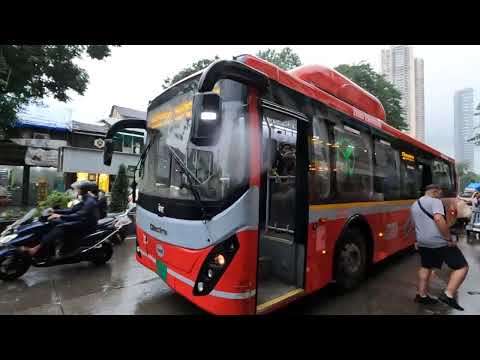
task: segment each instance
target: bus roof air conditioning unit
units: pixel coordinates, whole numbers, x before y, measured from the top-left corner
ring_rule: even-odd
[[[379,119],[385,122],[385,111],[383,106],[379,100],[374,96],[335,70],[319,65],[305,65],[289,71],[290,74],[326,92],[366,113]]]

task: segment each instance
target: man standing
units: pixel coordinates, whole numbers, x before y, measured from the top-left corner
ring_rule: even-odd
[[[441,200],[441,188],[437,185],[433,184],[426,187],[425,195],[416,201],[411,208],[412,218],[415,224],[416,237],[417,241],[416,246],[419,252],[421,260],[421,267],[418,272],[419,278],[418,292],[414,301],[424,304],[433,304],[438,302],[428,295],[428,286],[430,277],[433,269],[436,268],[440,269],[444,261],[452,271],[447,287],[440,295],[438,299],[451,307],[461,311],[465,310],[458,303],[456,299],[457,291],[467,275],[468,269],[468,265],[456,242],[452,238],[449,227],[446,221],[445,209]]]

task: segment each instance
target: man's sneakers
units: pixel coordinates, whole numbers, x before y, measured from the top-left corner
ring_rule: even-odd
[[[464,311],[464,308],[460,306],[455,298],[452,298],[446,295],[444,291],[441,291],[443,292],[439,295],[437,300],[427,295],[427,296],[423,297],[418,294],[416,294],[414,301],[417,303],[425,305],[432,305],[437,304],[439,300],[449,306],[455,309],[460,311]]]
[[[438,299],[449,306],[455,309],[460,311],[464,311],[464,308],[460,306],[455,298],[450,297],[444,292],[443,292],[439,295]]]
[[[418,303],[425,305],[433,305],[438,303],[438,300],[435,299],[427,295],[424,297],[423,297],[418,294],[416,294],[416,296],[414,300],[417,304]]]

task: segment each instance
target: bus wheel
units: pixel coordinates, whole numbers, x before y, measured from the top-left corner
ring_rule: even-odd
[[[365,277],[367,266],[367,253],[366,240],[365,236],[359,228],[349,228],[344,234],[338,243],[335,258],[335,268],[334,273],[337,286],[341,291],[347,291],[352,289],[358,285],[363,279]]]

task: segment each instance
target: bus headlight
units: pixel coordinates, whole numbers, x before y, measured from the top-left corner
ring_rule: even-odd
[[[231,262],[239,247],[239,242],[235,235],[216,245],[210,252],[206,258],[201,268],[194,287],[193,290],[193,294],[197,296],[207,295],[211,292]]]
[[[224,256],[221,254],[219,254],[215,256],[214,259],[215,264],[222,267],[225,265],[225,261],[226,261]]]

